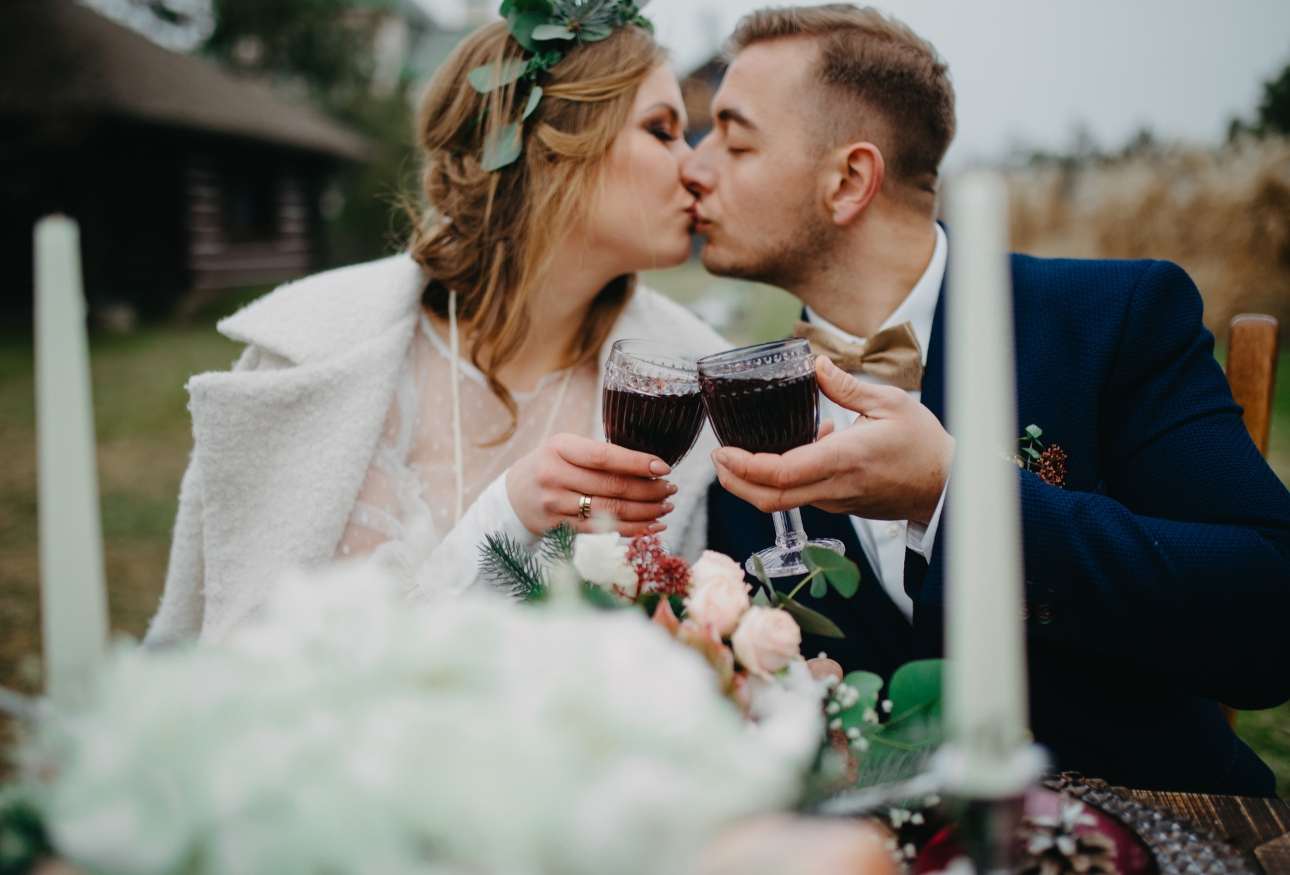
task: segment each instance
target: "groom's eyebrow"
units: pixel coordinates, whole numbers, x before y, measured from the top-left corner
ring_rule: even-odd
[[[753,131],[757,131],[757,126],[736,109],[730,108],[725,108],[718,113],[718,120],[725,122],[734,122],[749,130]]]

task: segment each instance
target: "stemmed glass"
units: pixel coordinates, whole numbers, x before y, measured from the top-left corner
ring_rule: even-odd
[[[703,399],[716,436],[722,445],[736,447],[754,453],[782,453],[815,440],[819,422],[818,384],[815,369],[815,360],[805,337],[753,345],[701,358],[697,363]],[[821,547],[844,555],[845,545],[834,539],[807,540],[798,508],[773,513],[776,536],[775,546],[759,551],[744,563],[748,571],[755,574],[754,557],[760,560],[766,577],[787,577],[808,573],[801,552],[805,546]]]
[[[705,414],[697,370],[698,354],[674,344],[644,340],[619,340],[612,345],[605,372],[603,394],[603,422],[607,440],[615,445],[655,455],[673,467],[691,450],[703,426]]]

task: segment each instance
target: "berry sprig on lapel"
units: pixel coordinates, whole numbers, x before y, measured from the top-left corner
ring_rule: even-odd
[[[1022,436],[1017,441],[1018,448],[1014,460],[1018,466],[1039,476],[1045,483],[1060,488],[1064,488],[1067,455],[1056,443],[1047,447],[1040,441],[1042,431],[1035,423],[1026,427]]]

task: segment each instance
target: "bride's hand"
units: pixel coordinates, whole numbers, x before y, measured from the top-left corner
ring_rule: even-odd
[[[612,515],[618,532],[629,537],[660,532],[667,527],[657,519],[674,509],[666,498],[676,492],[676,487],[659,477],[670,472],[670,468],[658,457],[562,432],[552,436],[532,452],[518,460],[509,470],[506,481],[508,497],[520,520],[530,532],[538,534],[561,522],[569,522],[582,531],[591,531],[592,518],[577,520],[581,495],[592,497],[591,515]]]

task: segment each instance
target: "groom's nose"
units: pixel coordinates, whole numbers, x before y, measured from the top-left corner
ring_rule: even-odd
[[[712,191],[715,183],[715,173],[712,160],[714,141],[713,135],[709,132],[694,148],[683,164],[681,170],[682,182],[688,190],[700,197]]]

